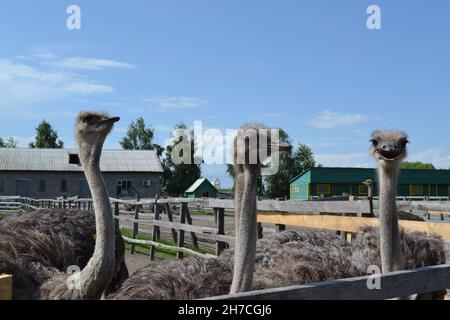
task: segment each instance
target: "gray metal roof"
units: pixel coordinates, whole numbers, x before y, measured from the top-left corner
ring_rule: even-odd
[[[69,164],[69,154],[77,154],[76,149],[0,149],[0,171],[66,171],[70,172],[79,171],[84,171],[80,165]],[[156,151],[139,151],[117,150],[103,150],[100,163],[101,171],[106,172],[163,172],[162,166],[157,155]]]

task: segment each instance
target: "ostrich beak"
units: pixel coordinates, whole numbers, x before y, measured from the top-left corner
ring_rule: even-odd
[[[106,117],[98,121],[97,126],[99,126],[105,124],[113,124],[119,121],[120,121],[120,117]]]
[[[292,149],[292,145],[286,142],[281,142],[277,143],[269,143],[268,148],[270,149],[274,149],[279,148],[277,149],[281,152],[290,152]]]

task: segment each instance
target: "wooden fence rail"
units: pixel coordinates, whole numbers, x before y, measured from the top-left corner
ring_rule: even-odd
[[[10,275],[4,275],[0,274],[0,300],[11,300],[12,298],[12,276]]]
[[[368,283],[374,283],[374,275],[354,278],[334,280],[311,284],[264,290],[210,298],[207,300],[383,300],[414,295],[421,293],[427,293],[436,291],[440,291],[450,288],[450,265],[439,265],[426,268],[402,271],[379,275],[380,289],[369,289]]]

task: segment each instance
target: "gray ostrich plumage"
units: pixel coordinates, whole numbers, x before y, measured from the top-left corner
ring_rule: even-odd
[[[119,118],[93,112],[81,112],[76,121],[76,138],[80,159],[93,197],[94,213],[82,212],[76,213],[53,210],[32,213],[28,216],[7,219],[0,226],[0,273],[7,272],[14,276],[13,290],[16,299],[56,299],[60,300],[81,299],[99,299],[105,291],[109,289],[111,282],[124,259],[116,261],[117,253],[123,252],[123,241],[117,249],[115,244],[118,240],[117,234],[107,191],[100,169],[100,157],[104,142],[114,124]],[[66,266],[85,264],[80,273],[66,274]],[[82,219],[79,223],[75,223],[74,217]],[[86,254],[90,249],[92,253],[88,259]],[[95,245],[92,250],[92,240]]]
[[[351,244],[342,244],[340,237],[329,232],[308,230],[300,231],[288,231],[272,235],[258,241],[256,249],[255,270],[252,290],[257,290],[305,284],[328,280],[355,277],[367,275],[368,266],[381,265],[379,242],[379,229],[366,226],[356,233]],[[181,261],[177,260],[155,261],[130,276],[116,292],[107,297],[111,299],[124,300],[197,299],[228,294],[232,279],[234,250],[227,250],[217,259],[205,259],[190,257]],[[409,233],[401,232],[401,236],[407,269],[441,264],[445,263],[444,243],[440,236],[428,235],[419,232]],[[417,299],[431,298],[442,299],[446,292],[437,292],[425,295],[419,295]]]
[[[1,226],[11,231],[24,232],[28,230],[42,233],[47,236],[52,236],[60,234],[62,237],[71,242],[72,251],[67,253],[71,259],[68,259],[66,264],[59,265],[57,269],[64,271],[70,266],[78,266],[81,270],[85,267],[94,253],[96,228],[95,223],[95,214],[91,211],[87,211],[71,209],[46,209],[42,210],[38,210],[18,215],[10,215],[0,222]],[[116,224],[115,235],[115,269],[113,279],[104,294],[108,294],[116,290],[129,276],[127,267],[124,260],[125,246],[120,230]],[[14,298],[21,295],[17,293]]]

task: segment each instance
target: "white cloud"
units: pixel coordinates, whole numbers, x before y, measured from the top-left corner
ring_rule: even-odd
[[[144,102],[148,102],[153,104],[157,106],[160,110],[164,111],[177,110],[181,109],[196,108],[208,104],[208,101],[202,99],[190,97],[181,97],[159,96],[155,96],[144,100]]]
[[[120,62],[112,60],[81,57],[69,57],[71,58],[60,59],[55,60],[57,61],[46,62],[46,64],[58,67],[68,69],[89,70],[93,70],[118,69],[133,69],[137,66],[128,63]],[[40,58],[49,59],[49,58],[41,55]],[[56,59],[56,55],[52,58]]]
[[[418,161],[427,163],[431,163],[437,168],[442,169],[446,169],[450,168],[450,155],[446,154],[445,154],[440,150],[431,148],[414,154],[412,154],[408,157],[407,161],[411,161],[415,162]]]
[[[374,166],[373,160],[372,162],[368,153],[350,153],[348,154],[316,154],[315,157],[317,163],[322,165],[326,167],[359,167],[363,168],[372,167]]]
[[[308,121],[309,125],[315,128],[324,129],[330,129],[340,127],[351,126],[356,124],[365,122],[369,120],[368,116],[360,114],[343,114],[337,113],[330,111],[323,111],[318,115]]]
[[[22,63],[15,63],[9,60],[0,58],[0,104],[13,106],[17,104],[26,104],[66,98],[68,94],[79,95],[102,94],[114,91],[114,88],[108,85],[98,83],[90,80],[83,77],[61,72],[52,72]]]

